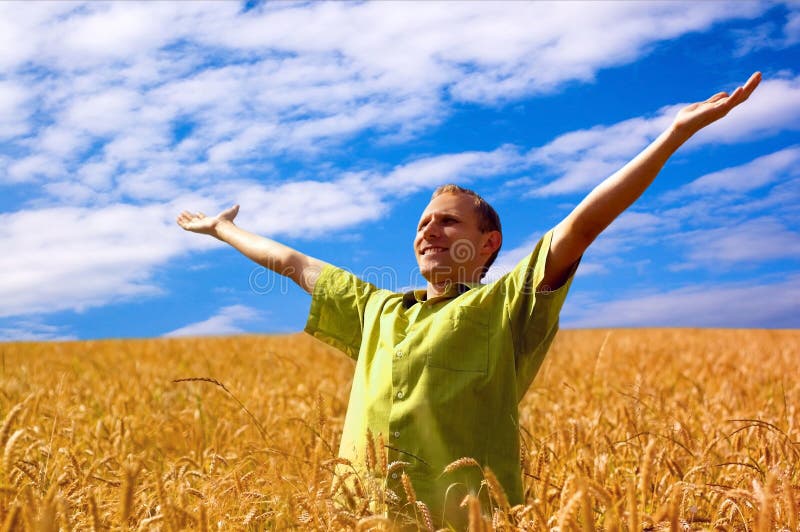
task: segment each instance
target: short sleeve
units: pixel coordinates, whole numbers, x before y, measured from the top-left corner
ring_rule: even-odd
[[[504,305],[509,321],[513,340],[518,377],[518,381],[523,393],[537,372],[558,329],[559,314],[571,285],[579,260],[571,268],[568,277],[563,284],[553,290],[541,291],[536,290],[544,277],[546,263],[553,232],[552,229],[540,239],[531,253],[517,264],[512,271],[496,282],[503,283]]]
[[[327,264],[321,272],[315,284],[308,319],[304,330],[310,335],[342,351],[354,359],[358,358],[364,325],[364,318],[368,300],[378,290],[375,286],[360,279],[351,273]]]

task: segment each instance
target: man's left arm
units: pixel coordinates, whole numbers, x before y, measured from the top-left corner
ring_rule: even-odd
[[[762,74],[755,72],[743,86],[739,86],[732,94],[721,92],[704,101],[686,106],[678,114],[670,127],[625,166],[602,182],[586,196],[578,206],[562,221],[555,227],[542,281],[539,285],[540,290],[559,288],[566,280],[573,265],[602,231],[640,196],[653,181],[670,156],[693,135],[704,127],[723,117],[733,108],[746,100],[760,82]]]

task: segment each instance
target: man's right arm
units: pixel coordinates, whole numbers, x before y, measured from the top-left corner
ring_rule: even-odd
[[[307,292],[311,294],[325,263],[289,247],[267,238],[254,234],[239,227],[233,222],[240,209],[237,205],[222,212],[215,217],[209,217],[201,213],[182,212],[177,219],[177,223],[187,231],[210,235],[230,245],[255,262],[279,274],[289,277]]]

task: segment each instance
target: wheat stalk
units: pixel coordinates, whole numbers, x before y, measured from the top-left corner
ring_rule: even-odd
[[[417,501],[416,493],[413,487],[410,479],[404,471],[401,475],[401,482],[407,497],[408,503],[414,505]]]
[[[237,396],[230,391],[223,383],[215,379],[206,377],[192,377],[188,378],[173,379],[173,383],[191,382],[203,382],[210,383],[224,390],[249,416],[256,426],[264,442],[269,440],[266,430],[251,411],[239,400]]]
[[[489,492],[492,498],[504,512],[508,512],[510,508],[510,505],[506,494],[502,486],[491,469],[487,465],[483,470],[485,480],[486,480],[489,488]]]
[[[469,457],[462,457],[452,462],[445,467],[442,474],[447,474],[462,468],[470,466],[480,468],[480,464],[473,458]]]
[[[415,504],[416,508],[420,513],[422,517],[422,523],[424,524],[425,530],[431,532],[435,531],[432,518],[429,508],[423,501],[416,500],[414,504]]]

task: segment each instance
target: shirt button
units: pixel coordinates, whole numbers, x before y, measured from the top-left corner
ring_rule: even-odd
[[[396,357],[398,358],[402,358],[403,354],[403,352],[398,350],[397,352],[396,350]]]
[[[400,437],[400,433],[396,431],[396,432],[393,433],[394,438],[398,438]]]
[[[392,473],[391,477],[396,480],[398,477],[397,473]]]
[[[397,398],[399,399],[403,399],[404,395],[405,394],[401,391],[399,391],[396,395]]]

